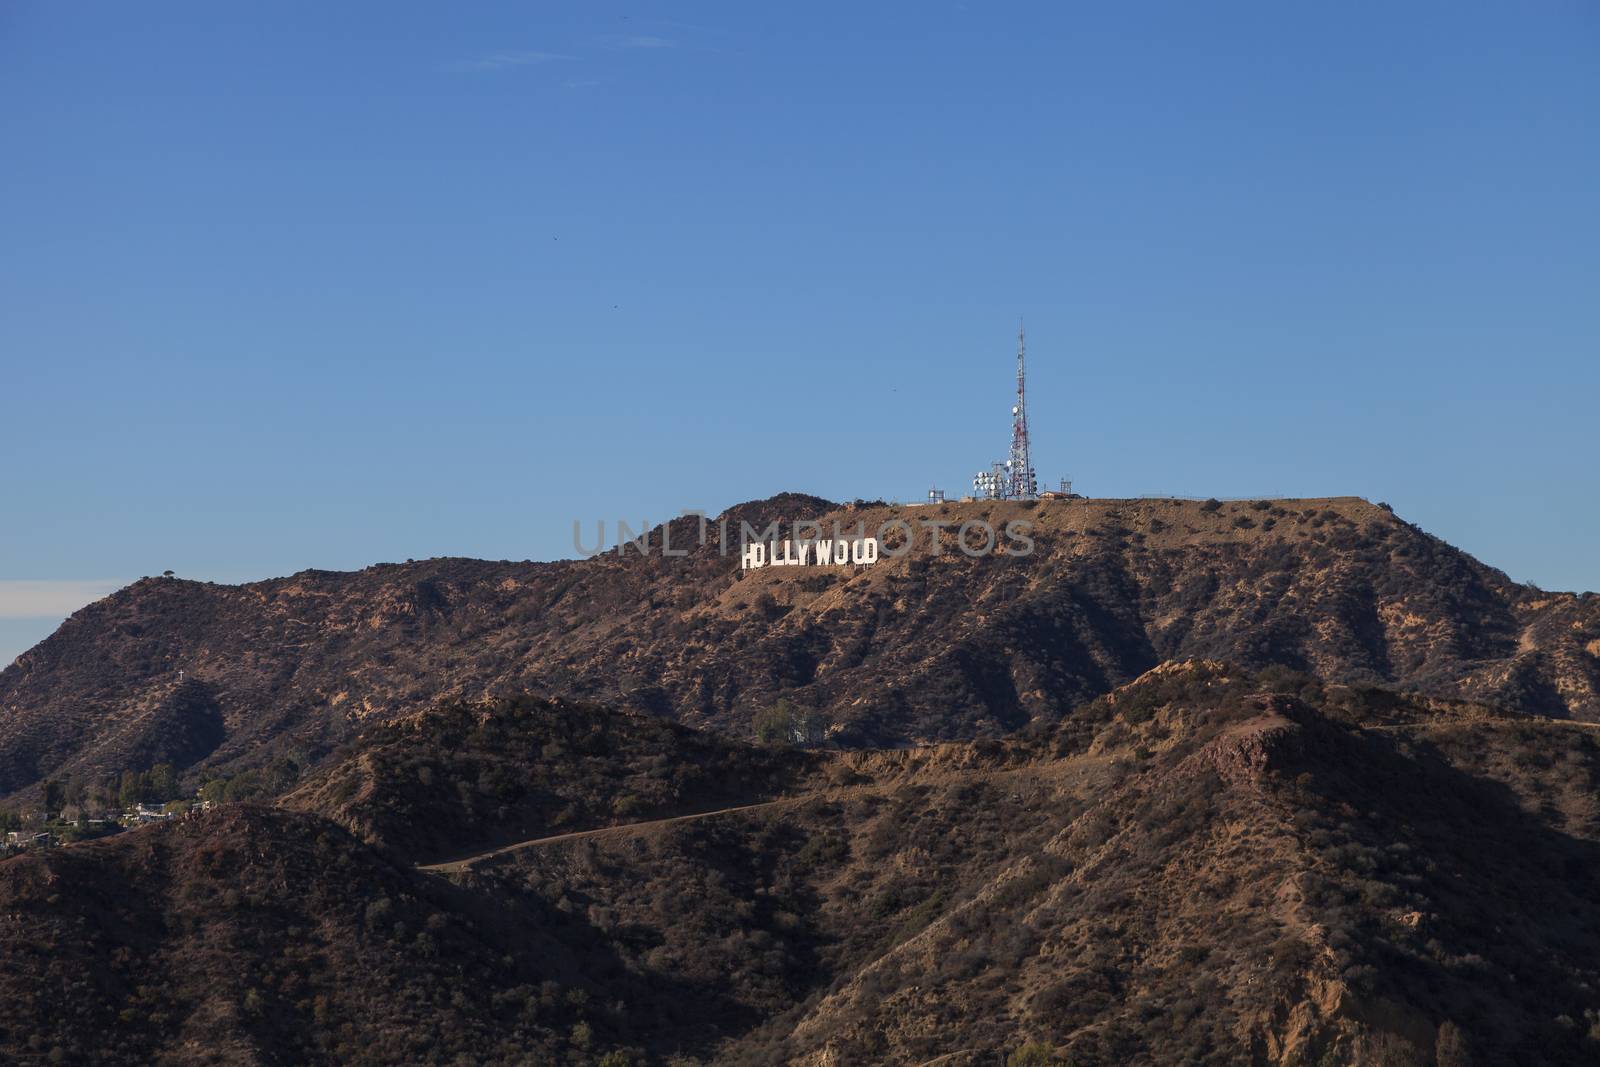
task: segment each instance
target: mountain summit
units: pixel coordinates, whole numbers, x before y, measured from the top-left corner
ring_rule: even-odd
[[[1168,660],[1202,656],[1252,668],[1288,666],[1336,683],[1380,684],[1431,696],[1478,700],[1530,715],[1600,720],[1600,599],[1525,587],[1370,502],[1352,497],[1219,503],[1161,499],[949,503],[929,506],[843,505],[788,493],[726,511],[735,542],[741,522],[813,520],[872,531],[897,518],[918,531],[910,553],[866,567],[782,567],[742,572],[736,550],[720,553],[715,520],[703,545],[696,519],[674,520],[669,535],[688,555],[664,558],[661,526],[650,533],[650,548],[549,564],[440,559],[342,572],[313,571],[235,587],[165,578],[143,580],[81,611],[0,674],[0,796],[26,789],[47,777],[103,774],[167,761],[183,768],[238,769],[288,751],[313,762],[369,722],[409,715],[439,699],[478,699],[530,692],[602,701],[744,736],[758,711],[783,698],[822,715],[843,745],[877,745],[1001,735],[1033,722],[1048,721]],[[953,547],[956,528],[967,522],[1030,523],[1032,553],[971,558]],[[946,525],[938,548],[925,531],[933,521]]]

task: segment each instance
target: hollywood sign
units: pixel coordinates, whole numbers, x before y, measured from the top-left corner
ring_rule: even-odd
[[[869,565],[877,562],[879,555],[879,542],[875,536],[851,540],[839,539],[827,539],[812,541],[753,542],[744,545],[741,557],[741,569],[746,570],[770,566],[814,566]]]

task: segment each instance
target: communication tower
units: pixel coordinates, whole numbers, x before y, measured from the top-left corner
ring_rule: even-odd
[[[1004,463],[994,463],[990,470],[977,472],[973,480],[974,495],[981,499],[1006,499],[1029,500],[1038,498],[1037,475],[1032,467],[1026,409],[1025,380],[1025,334],[1019,322],[1019,345],[1017,357],[1017,387],[1016,400],[1012,409],[1013,431],[1009,457]]]
[[[1017,389],[1016,402],[1013,408],[1013,434],[1010,455],[1006,465],[1008,473],[1008,498],[1027,500],[1037,498],[1037,480],[1031,461],[1025,397],[1025,339],[1022,325],[1019,321],[1019,345],[1017,357]]]

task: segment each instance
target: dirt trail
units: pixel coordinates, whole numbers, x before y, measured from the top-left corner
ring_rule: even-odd
[[[675,824],[706,819],[728,814],[751,812],[818,801],[841,801],[894,790],[907,785],[933,785],[977,778],[993,780],[1026,773],[1040,776],[1053,772],[1058,774],[1066,769],[1061,764],[1072,761],[1048,761],[1043,763],[1010,767],[978,768],[923,774],[779,798],[772,800],[662,818],[572,832],[525,840],[442,862],[418,865],[417,870],[443,874],[463,872],[486,860],[530,848],[552,845],[599,836],[642,832]]]
[[[1423,729],[1489,725],[1497,726],[1514,725],[1553,729],[1577,729],[1600,730],[1600,722],[1581,720],[1545,718],[1530,716],[1525,718],[1511,719],[1490,718],[1480,719],[1424,720],[1368,726],[1361,728],[1377,732],[1399,732]]]
[[[630,834],[724,815],[774,809],[816,801],[839,801],[893,790],[908,785],[932,785],[972,779],[997,779],[1023,774],[1037,776],[1066,773],[1075,765],[1080,772],[1099,759],[1077,760],[1053,760],[1006,767],[977,767],[929,772],[913,766],[901,777],[711,810],[534,838],[486,850],[463,857],[431,864],[419,864],[417,870],[443,874],[463,872],[486,860],[528,849],[606,835]],[[1425,720],[1364,727],[1374,731],[1414,731],[1432,726],[1457,725]],[[1600,729],[1600,723],[1583,721],[1528,718],[1525,722],[1543,726]]]
[[[870,786],[863,788],[821,792],[657,819],[572,832],[521,841],[450,861],[418,866],[419,870],[438,873],[451,873],[464,871],[485,860],[526,849],[605,835],[641,832],[674,824],[711,818],[727,814],[749,812],[798,804],[810,801],[844,799],[873,790]]]

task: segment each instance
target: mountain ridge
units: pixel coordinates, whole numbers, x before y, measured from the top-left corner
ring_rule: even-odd
[[[864,569],[800,567],[745,571],[711,539],[678,559],[659,556],[662,525],[650,535],[657,554],[608,552],[588,559],[538,563],[445,558],[340,572],[314,570],[237,586],[147,578],[85,609],[0,673],[0,796],[31,788],[46,776],[110,774],[143,760],[220,773],[291,751],[314,763],[370,721],[398,717],[438,701],[536,693],[602,701],[740,735],[759,710],[784,697],[831,718],[840,744],[872,746],[996,735],[1051,719],[1166,660],[1197,656],[1307,670],[1334,681],[1382,684],[1431,695],[1488,701],[1533,714],[1600,719],[1600,598],[1525,587],[1359,497],[1292,501],[1068,500],[957,503],[898,508],[787,494],[727,509],[727,522],[814,519],[873,530],[889,519],[1034,523],[1033,555],[971,558],[920,539],[909,555]],[[694,545],[699,523],[687,517],[669,525],[674,545]]]

